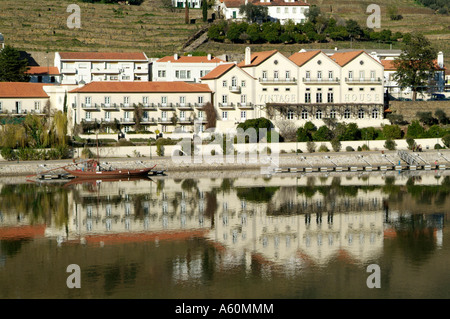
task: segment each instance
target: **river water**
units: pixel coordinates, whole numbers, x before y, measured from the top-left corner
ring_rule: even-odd
[[[415,174],[394,172],[361,174],[282,175],[266,176],[249,174],[175,178],[170,176],[126,181],[110,181],[79,183],[30,183],[17,178],[0,180],[0,298],[63,298],[208,299],[227,298],[248,299],[353,298],[450,298],[450,279],[448,265],[450,258],[450,234],[447,226],[450,206],[450,171]],[[73,277],[68,265],[77,265],[79,277]],[[68,288],[69,279],[80,284],[80,288]]]

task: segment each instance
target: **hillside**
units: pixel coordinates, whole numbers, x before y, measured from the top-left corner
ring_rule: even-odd
[[[170,54],[180,48],[187,38],[203,25],[201,18],[201,9],[190,9],[190,18],[197,18],[197,24],[188,25],[184,24],[184,8],[173,12],[162,8],[162,0],[145,0],[141,6],[134,6],[115,4],[94,4],[71,0],[48,0],[44,1],[26,0],[19,1],[11,0],[1,0],[0,5],[0,31],[5,37],[6,42],[21,50],[34,51],[60,51],[64,50],[77,51],[112,51],[116,50],[131,51],[144,51],[150,56]],[[66,13],[67,5],[77,3],[81,9],[81,29],[68,29],[66,22],[71,13]]]
[[[37,2],[33,0],[0,0],[0,32],[5,36],[6,42],[21,50],[47,52],[67,50],[76,51],[145,51],[150,58],[179,52],[186,40],[204,25],[201,19],[201,9],[190,9],[190,18],[197,18],[197,24],[188,25],[184,24],[184,9],[172,12],[162,7],[162,0],[145,0],[141,6],[131,6],[116,4],[93,4],[70,0],[47,0],[43,2]],[[382,10],[381,28],[388,28],[394,31],[406,32],[420,31],[430,38],[437,49],[444,51],[446,63],[450,65],[450,16],[434,14],[433,10],[425,7],[412,0],[377,0]],[[312,4],[316,4],[325,12],[344,19],[354,19],[364,26],[367,18],[366,8],[373,0],[308,0]],[[377,43],[358,43],[340,42],[334,43],[299,45],[254,45],[254,50],[275,48],[287,54],[297,51],[302,47],[329,48],[389,48],[389,45]],[[243,54],[245,45],[236,45],[213,43],[206,43],[197,49],[218,55],[225,53]],[[66,24],[67,17],[71,14],[66,12],[67,5],[77,3],[81,9],[81,29],[69,29]],[[387,5],[395,5],[402,16],[403,20],[391,21],[388,16]],[[392,48],[400,48],[397,44]]]

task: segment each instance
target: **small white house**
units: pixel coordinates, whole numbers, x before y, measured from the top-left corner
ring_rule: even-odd
[[[292,20],[296,24],[305,23],[307,19],[306,15],[309,10],[309,4],[300,0],[222,0],[221,9],[225,19],[236,20],[245,20],[245,14],[240,14],[239,11],[240,7],[250,2],[254,5],[259,6],[263,6],[268,8],[268,16],[273,21],[280,21],[281,24],[285,24],[288,20]]]

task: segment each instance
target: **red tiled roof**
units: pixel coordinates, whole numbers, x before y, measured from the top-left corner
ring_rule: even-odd
[[[116,52],[112,53],[106,52],[58,52],[62,60],[138,60],[147,61],[147,56],[142,52]]]
[[[321,52],[320,50],[314,50],[316,51],[299,52],[295,53],[289,57],[290,60],[299,66],[301,66],[307,62]]]
[[[397,68],[395,65],[395,60],[382,60],[381,62],[384,67],[384,70],[396,70]],[[438,60],[434,60],[435,69],[438,70],[446,70],[446,68],[444,67],[442,68],[438,66],[437,61]]]
[[[220,77],[237,65],[233,63],[228,63],[230,64],[223,64],[218,66],[212,70],[207,74],[200,79],[202,80],[208,80],[215,79]]]
[[[83,93],[108,93],[119,92],[117,93],[125,92],[130,93],[149,92],[184,92],[188,93],[201,92],[211,92],[209,86],[205,84],[178,82],[117,82],[104,81],[100,82],[92,82],[87,84],[82,87],[69,91],[72,93],[78,92]]]
[[[348,63],[357,57],[365,51],[361,50],[360,50],[358,51],[342,52],[334,53],[331,57],[335,62],[342,66],[346,65]]]
[[[279,51],[275,50],[270,50],[272,51],[268,51],[256,52],[252,54],[250,59],[251,63],[247,65],[245,64],[245,60],[244,60],[239,63],[238,64],[239,67],[245,67],[256,66],[260,64],[273,55]]]
[[[253,5],[268,6],[308,6],[310,5],[302,1],[296,0],[293,1],[295,2],[286,2],[283,0],[272,0],[269,2],[262,2],[259,0],[250,0],[249,3],[250,1]],[[225,3],[226,7],[231,8],[237,8],[244,4],[245,4],[245,0],[224,0],[223,3]]]
[[[0,82],[0,98],[47,98],[49,97],[45,91],[43,90],[43,86],[48,86],[49,84],[40,83],[18,82]]]
[[[32,66],[31,68],[30,66],[26,73],[32,75],[48,75],[46,74],[53,75],[59,75],[60,73],[57,67],[50,67],[36,66]]]
[[[157,62],[161,62],[182,63],[215,63],[226,62],[221,59],[215,57],[211,57],[209,61],[207,56],[180,56],[176,61],[174,57],[175,56],[167,56],[155,61]]]

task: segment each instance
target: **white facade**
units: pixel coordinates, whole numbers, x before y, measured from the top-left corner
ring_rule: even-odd
[[[201,8],[202,4],[202,0],[188,0],[189,8]],[[172,4],[174,7],[181,8],[185,8],[186,4],[186,0],[172,0]]]
[[[149,81],[149,76],[148,59],[145,53],[112,53],[90,52],[56,52],[55,57],[54,64],[58,69],[61,75],[62,84],[77,84],[81,82],[88,83],[94,81]]]
[[[204,76],[219,65],[225,62],[224,60],[214,57],[209,54],[206,56],[179,56],[177,53],[172,56],[166,56],[151,63],[151,67],[152,81],[175,81],[196,82],[200,82],[200,78]]]
[[[256,0],[250,1],[253,5],[268,7],[268,16],[273,21],[280,21],[281,24],[285,24],[288,20],[292,20],[296,24],[305,23],[307,19],[306,15],[309,10],[309,5],[303,1],[295,0]],[[248,3],[248,0],[224,0],[221,6],[222,13],[227,20],[245,20],[245,14],[240,14],[239,11],[240,6]]]
[[[276,125],[277,121],[289,120],[294,122],[297,127],[311,121],[318,127],[325,124],[324,119],[329,118],[344,122],[356,122],[359,127],[380,126],[386,122],[383,118],[383,66],[364,51],[355,51],[330,57],[320,51],[297,53],[288,58],[276,50],[251,54],[250,49],[247,48],[244,61],[231,67],[220,66],[202,79],[202,83],[208,84],[214,95],[214,105],[221,118],[217,129],[230,128],[247,119],[262,117],[269,118]],[[243,100],[246,104],[242,105]]]

